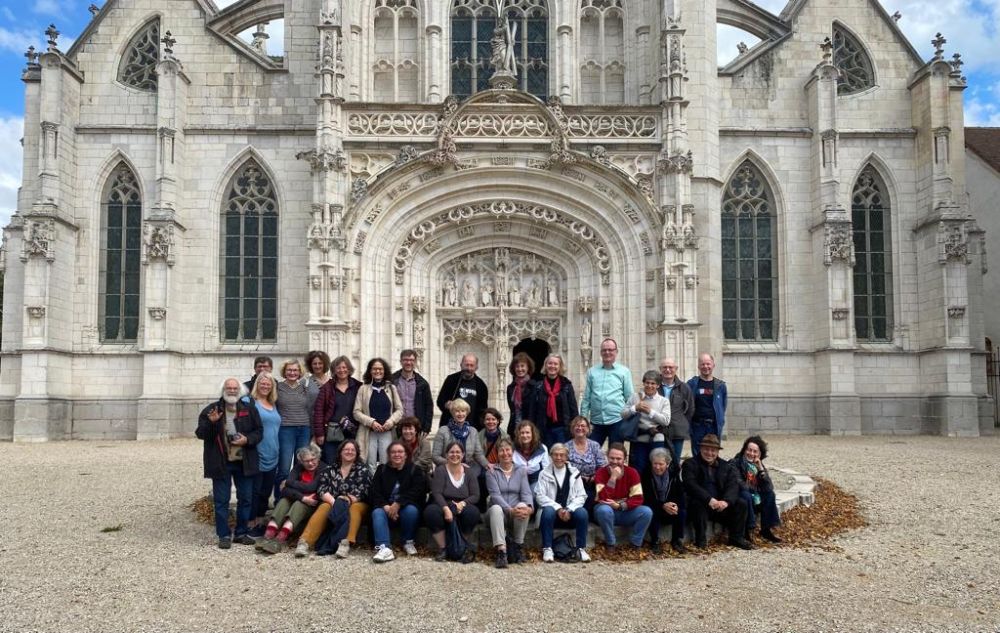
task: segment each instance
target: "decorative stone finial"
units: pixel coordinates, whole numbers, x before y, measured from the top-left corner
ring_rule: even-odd
[[[35,50],[34,46],[29,46],[24,56],[27,60],[28,67],[32,67],[36,65],[39,55]]]
[[[99,13],[101,9],[95,4],[90,4],[89,8],[88,6],[88,11],[90,12],[92,16],[96,16]]]
[[[943,46],[948,42],[939,31],[936,35],[935,39],[931,41],[932,44],[935,48],[934,60],[943,60]]]
[[[60,34],[60,33],[56,28],[54,24],[50,24],[48,28],[46,29],[45,34],[48,38],[47,42],[49,51],[54,51],[57,47],[57,40]]]
[[[898,10],[893,13],[891,17],[894,22],[898,22],[902,17],[902,13]]]
[[[742,56],[746,54],[749,49],[748,45],[745,42],[741,41],[737,45],[738,55]]]
[[[165,34],[161,41],[164,45],[164,53],[168,56],[172,55],[173,51],[173,46],[176,42],[176,39],[172,37],[171,33],[168,29]]]
[[[267,55],[267,46],[266,42],[270,38],[266,30],[268,23],[264,22],[257,25],[256,30],[252,35],[252,40],[250,45],[253,50],[262,55]]]
[[[961,74],[961,69],[964,64],[961,58],[961,53],[955,53],[952,57],[951,64],[954,74]]]
[[[832,55],[833,45],[832,41],[830,37],[826,37],[820,45],[822,52],[823,59],[823,63],[831,63],[832,59]]]

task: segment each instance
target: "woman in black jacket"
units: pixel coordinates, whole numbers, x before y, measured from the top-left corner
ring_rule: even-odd
[[[509,369],[512,379],[505,390],[510,413],[507,431],[508,436],[513,437],[514,429],[523,420],[534,420],[535,413],[534,409],[537,398],[537,391],[540,385],[532,378],[535,368],[534,361],[525,352],[520,352],[514,356],[509,365]]]
[[[746,522],[746,539],[750,541],[757,522],[757,515],[761,518],[760,534],[765,540],[775,543],[780,543],[781,539],[773,533],[773,528],[781,524],[776,502],[773,483],[763,462],[767,455],[767,443],[759,436],[750,436],[744,443],[738,455],[730,462],[739,475],[740,491],[741,498],[746,502],[748,508]]]
[[[542,441],[544,445],[550,447],[558,443],[567,444],[571,438],[569,426],[571,420],[579,415],[577,400],[573,385],[565,375],[566,369],[562,358],[557,354],[550,354],[545,360],[543,367],[543,376],[535,392],[535,399],[532,409],[532,417],[528,418],[536,424],[542,433]]]
[[[391,561],[395,558],[390,541],[390,524],[400,524],[405,552],[411,556],[417,553],[414,541],[420,514],[425,504],[427,492],[426,477],[423,470],[407,459],[407,450],[402,441],[391,442],[387,449],[388,462],[378,466],[371,483],[370,500],[373,508],[372,518],[375,546],[374,562],[379,563]]]
[[[320,475],[327,467],[320,459],[320,451],[312,446],[305,446],[296,451],[296,464],[282,484],[280,500],[273,510],[271,518],[265,530],[264,540],[257,543],[258,549],[273,554],[283,550],[290,536],[300,528],[312,515],[319,504],[317,492],[320,480]],[[297,557],[304,557],[308,552],[308,544],[305,539],[300,539],[295,553]]]

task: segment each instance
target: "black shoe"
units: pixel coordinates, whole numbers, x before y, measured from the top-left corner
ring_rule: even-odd
[[[266,525],[257,525],[256,527],[250,528],[248,532],[249,536],[256,538],[264,537],[266,530]]]
[[[469,564],[475,561],[476,555],[476,551],[468,547],[461,558],[461,564]]]
[[[752,550],[756,548],[751,542],[747,540],[742,538],[732,539],[729,541],[729,545],[745,550]]]
[[[672,541],[671,546],[674,551],[679,554],[685,554],[689,551],[687,549],[681,541]]]
[[[226,550],[230,549],[232,545],[232,540],[228,537],[218,538],[218,548]]]
[[[784,541],[774,534],[770,528],[765,528],[760,531],[760,536],[764,539],[772,543],[781,543]]]
[[[496,555],[495,564],[495,568],[499,569],[503,569],[508,567],[508,557],[507,552],[502,550],[498,550]],[[464,563],[464,557],[463,560]]]
[[[654,541],[649,544],[650,551],[654,554],[660,554],[662,551],[662,544],[658,541]]]
[[[523,551],[522,545],[517,543],[512,543],[507,553],[508,562],[515,564],[520,564],[526,561]]]
[[[248,545],[252,546],[256,544],[256,540],[248,535],[244,534],[235,537],[232,542],[243,545]]]
[[[437,553],[434,558],[434,562],[445,562],[447,559],[447,554],[446,550],[442,547]]]
[[[695,548],[703,550],[707,548],[707,542],[704,540],[696,540],[694,544]]]

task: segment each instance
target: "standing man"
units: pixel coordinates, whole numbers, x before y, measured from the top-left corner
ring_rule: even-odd
[[[256,378],[263,372],[272,373],[273,369],[273,360],[267,356],[257,356],[254,361],[254,373],[252,377],[243,383],[246,388],[247,393],[252,393]]]
[[[691,419],[690,434],[692,450],[692,454],[697,454],[697,448],[704,437],[709,434],[713,434],[717,437],[723,437],[727,404],[727,388],[725,382],[713,376],[715,365],[714,357],[710,354],[702,352],[699,356],[699,375],[691,378],[687,383],[693,393],[695,403],[694,414]]]
[[[401,369],[392,374],[391,381],[396,387],[403,405],[403,417],[415,417],[420,420],[421,432],[425,435],[430,432],[432,422],[434,405],[429,384],[415,369],[418,354],[412,349],[404,349],[400,355]]]
[[[667,357],[660,363],[661,381],[660,393],[670,401],[671,409],[671,421],[667,431],[667,438],[673,452],[673,462],[679,465],[682,456],[684,441],[689,438],[690,430],[689,423],[695,408],[694,397],[690,387],[677,376],[678,365],[673,358]],[[692,455],[695,453],[692,447]]]
[[[611,443],[623,442],[620,431],[623,410],[633,391],[632,377],[629,369],[623,365],[617,364],[618,345],[613,338],[605,338],[600,345],[601,364],[588,370],[580,408],[580,415],[589,418],[592,425],[591,438],[601,446],[607,440]]]
[[[229,378],[224,381],[219,399],[205,407],[200,413],[195,434],[203,443],[203,459],[204,477],[212,480],[215,523],[219,549],[229,549],[234,541],[240,544],[252,545],[256,542],[249,535],[248,523],[251,518],[255,477],[259,471],[257,444],[262,440],[263,428],[257,409],[243,400],[246,393],[237,378]],[[237,492],[237,505],[235,539],[231,533],[228,521],[231,491],[234,484]]]
[[[437,405],[442,414],[439,426],[445,426],[450,418],[450,406],[453,401],[458,399],[463,400],[470,405],[469,423],[478,431],[483,428],[482,416],[488,404],[488,389],[484,381],[475,374],[478,368],[478,358],[473,354],[467,354],[462,357],[460,371],[449,375],[445,380],[437,398]]]

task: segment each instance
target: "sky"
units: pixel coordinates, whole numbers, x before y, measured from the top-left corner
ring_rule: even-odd
[[[883,0],[883,5],[890,14],[898,10],[902,15],[899,25],[919,52],[928,60],[933,53],[932,38],[940,30],[949,41],[945,48],[948,59],[955,52],[960,52],[966,64],[963,69],[969,80],[969,87],[965,93],[966,125],[1000,127],[1000,32],[1000,0]],[[23,84],[19,78],[25,65],[24,53],[30,44],[40,51],[45,47],[44,31],[49,23],[55,23],[61,33],[58,47],[65,52],[90,20],[89,0],[0,0],[0,227],[5,226],[16,205],[16,193],[21,181],[22,159],[20,140],[23,134]],[[718,42],[719,62],[724,63],[735,57],[737,42],[744,41],[750,46],[756,41],[753,36],[731,27],[720,26]],[[757,0],[758,5],[775,13],[780,13],[787,0]],[[268,44],[271,54],[281,50],[281,37],[272,37]],[[215,0],[219,6],[227,6],[237,0]]]

